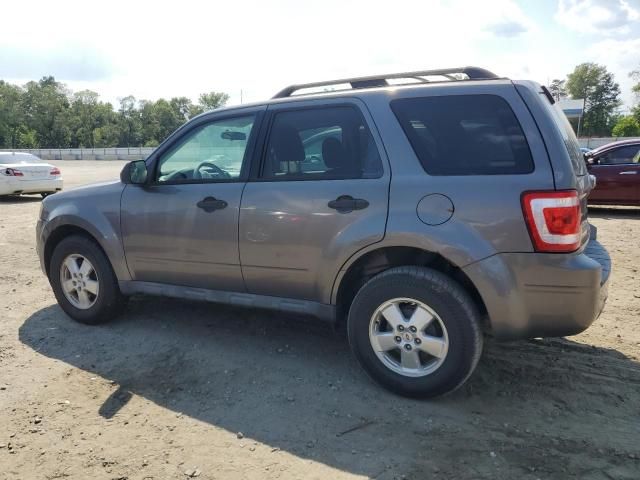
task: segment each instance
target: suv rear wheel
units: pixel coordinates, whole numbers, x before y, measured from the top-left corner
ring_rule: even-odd
[[[412,397],[431,397],[448,393],[462,385],[475,369],[482,350],[482,337],[477,309],[474,303],[460,285],[442,273],[424,267],[397,267],[386,271],[374,277],[361,288],[351,305],[348,321],[349,341],[355,355],[366,372],[377,382],[396,393]]]
[[[92,240],[82,236],[74,235],[63,240],[55,247],[50,264],[49,272],[50,282],[58,303],[67,314],[78,322],[89,324],[98,324],[108,321],[118,314],[125,303],[126,299],[120,292],[114,272],[105,254]]]

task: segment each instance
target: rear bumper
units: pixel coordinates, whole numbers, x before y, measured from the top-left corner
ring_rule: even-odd
[[[583,252],[578,254],[505,253],[493,256],[468,266],[464,270],[479,291],[487,309],[493,334],[500,339],[509,339],[574,335],[583,331],[595,321],[603,310],[608,293],[608,284],[611,268],[611,263],[608,251],[593,237]]]
[[[59,191],[63,189],[63,182],[62,178],[43,179],[35,180],[19,180],[9,177],[11,178],[5,178],[3,182],[0,183],[0,195],[4,195],[19,194],[23,193],[27,194],[32,193],[49,193]]]

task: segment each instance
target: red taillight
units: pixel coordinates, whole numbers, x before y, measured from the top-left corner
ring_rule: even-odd
[[[59,175],[61,174],[60,170],[56,167],[55,167],[50,171],[50,175]]]
[[[20,170],[11,168],[6,168],[5,172],[5,175],[10,176],[24,176],[22,172]]]
[[[581,212],[579,199],[576,190],[569,191],[547,191],[525,192],[522,197],[522,205],[525,218],[535,250],[539,252],[571,252],[577,250],[580,245],[581,233]]]

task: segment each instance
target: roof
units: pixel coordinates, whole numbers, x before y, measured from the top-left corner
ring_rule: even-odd
[[[291,97],[296,91],[322,88],[327,92],[329,86],[334,88],[329,91],[364,89],[411,84],[420,84],[447,81],[490,80],[501,79],[497,75],[483,68],[470,66],[464,67],[401,72],[358,77],[354,77],[291,85],[278,92],[273,98],[280,98]],[[325,93],[321,90],[313,93]]]
[[[291,85],[282,90],[270,99],[266,100],[218,108],[201,114],[194,118],[207,116],[212,113],[231,111],[236,112],[243,109],[250,109],[293,100],[302,100],[320,97],[325,98],[332,98],[359,95],[374,94],[392,89],[409,89],[448,84],[460,86],[472,83],[512,83],[505,77],[500,77],[487,70],[477,67],[461,67],[455,68],[395,73],[341,79]],[[339,87],[335,89],[326,88],[322,90],[295,94],[294,92],[305,89],[320,88],[325,87]]]

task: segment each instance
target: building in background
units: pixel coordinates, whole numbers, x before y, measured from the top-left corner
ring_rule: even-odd
[[[581,135],[583,116],[585,108],[585,99],[570,99],[564,98],[557,102],[560,107],[568,118],[578,137]]]

